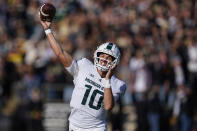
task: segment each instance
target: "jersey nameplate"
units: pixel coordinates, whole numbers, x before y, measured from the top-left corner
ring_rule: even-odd
[[[86,77],[85,81],[86,81],[91,84],[100,89],[104,91],[104,87],[103,87],[99,84],[93,81]]]

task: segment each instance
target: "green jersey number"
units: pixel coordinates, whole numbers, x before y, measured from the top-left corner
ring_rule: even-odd
[[[103,100],[104,93],[97,89],[95,89],[92,93],[90,99],[89,104],[88,104],[90,108],[97,110],[99,110],[101,108],[101,104]],[[85,85],[86,89],[87,88],[84,95],[83,99],[81,103],[83,105],[85,105],[87,101],[88,96],[90,95],[90,90],[91,92],[92,86],[90,85]],[[101,94],[100,95],[97,105],[95,105],[93,104],[96,96],[97,94]]]

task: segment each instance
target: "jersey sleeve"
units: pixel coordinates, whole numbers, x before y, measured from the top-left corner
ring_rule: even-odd
[[[121,86],[120,87],[120,95],[124,95],[126,90],[126,84],[125,83]]]
[[[76,77],[78,75],[79,71],[85,69],[83,68],[87,67],[87,65],[91,62],[89,60],[85,58],[80,58],[82,59],[74,60],[73,59],[72,63],[69,67],[65,67],[66,70],[74,77]]]
[[[77,60],[73,60],[71,65],[69,67],[65,67],[65,68],[73,77],[77,76],[77,74],[79,70],[78,61]]]
[[[124,95],[126,89],[126,85],[125,82],[121,81],[120,81],[116,79],[118,81],[116,81],[112,84],[116,86],[113,86],[117,88],[114,88],[112,92],[113,92],[113,94],[115,102],[119,99],[118,98]]]

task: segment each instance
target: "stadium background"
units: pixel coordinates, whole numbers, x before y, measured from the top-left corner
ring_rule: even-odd
[[[112,112],[108,114],[107,121],[108,119],[109,130],[116,131],[197,131],[196,89],[197,79],[197,1],[193,0],[87,0],[47,0],[56,6],[57,12],[52,29],[55,31],[55,36],[64,48],[75,58],[87,57],[92,60],[93,53],[98,44],[108,41],[116,42],[121,49],[122,57],[119,66],[116,71],[116,75],[127,83],[128,87],[124,97],[120,99]],[[37,18],[37,14],[40,4],[47,1],[41,0],[1,0],[0,3],[0,131],[63,131],[67,126],[67,118],[69,114],[69,101],[73,86],[71,76],[66,72],[49,47],[42,28]]]

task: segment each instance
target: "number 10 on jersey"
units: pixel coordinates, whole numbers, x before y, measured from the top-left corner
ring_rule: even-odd
[[[90,85],[85,85],[85,86],[87,89],[86,90],[82,101],[81,104],[84,105],[87,103],[87,98],[90,96],[90,99],[88,103],[89,107],[93,109],[98,110],[101,108],[101,104],[103,100],[104,96],[104,93],[101,91],[97,89],[93,90],[94,91],[90,94],[90,92],[92,88],[92,86]],[[101,94],[99,95],[99,99],[97,105],[94,105],[94,102],[97,94]]]

